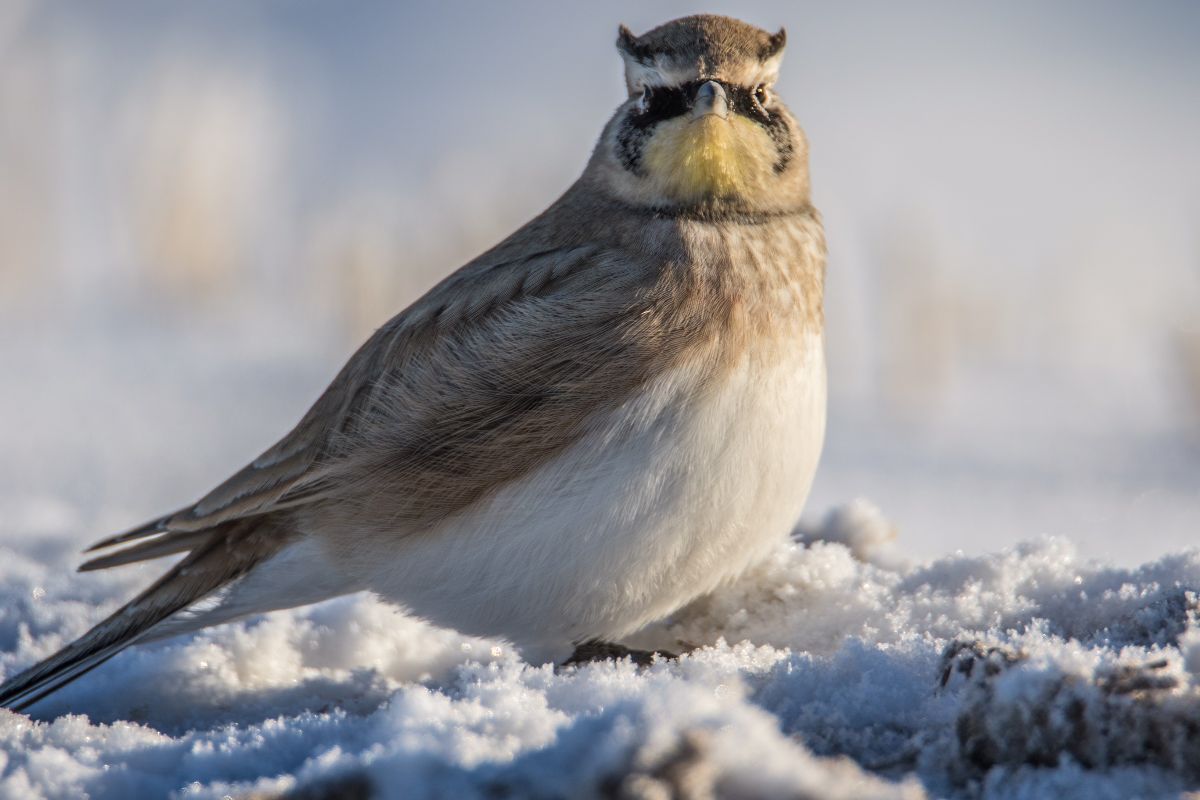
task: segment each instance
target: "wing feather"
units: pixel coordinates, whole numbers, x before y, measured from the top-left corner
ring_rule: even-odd
[[[328,461],[336,442],[359,421],[386,373],[404,367],[417,347],[428,344],[430,331],[460,333],[484,315],[518,298],[544,289],[556,275],[563,276],[593,256],[595,247],[582,246],[545,249],[523,257],[489,258],[487,254],[453,274],[413,305],[387,323],[358,350],[292,431],[246,466],[191,505],[93,545],[90,552],[152,537],[158,538],[132,549],[87,562],[83,569],[97,569],[189,549],[198,534],[221,524],[319,500],[330,486]]]

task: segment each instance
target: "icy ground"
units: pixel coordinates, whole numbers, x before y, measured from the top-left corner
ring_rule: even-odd
[[[1163,555],[1152,518],[1135,530],[1151,563],[1129,568],[1092,560],[1063,538],[995,544],[947,524],[935,533],[945,557],[917,559],[904,529],[867,501],[854,501],[806,527],[754,573],[639,637],[638,645],[691,650],[684,658],[640,672],[625,662],[564,671],[528,665],[501,642],[468,639],[408,619],[367,597],[352,597],[126,652],[25,715],[0,710],[0,798],[256,797],[814,797],[1046,797],[1113,798],[1174,796],[1200,784],[1200,552]],[[109,612],[162,569],[159,563],[82,576],[73,573],[82,545],[203,491],[296,419],[345,353],[290,334],[271,338],[272,323],[236,328],[77,320],[66,328],[11,317],[1,321],[0,464],[0,678],[48,654]],[[955,501],[968,505],[972,496],[959,481]],[[931,472],[912,480],[940,486]]]
[[[784,545],[757,571],[640,637],[648,645],[696,648],[678,661],[639,671],[628,663],[606,663],[565,671],[527,665],[502,643],[468,639],[409,620],[363,596],[209,631],[196,637],[128,652],[40,706],[32,717],[0,711],[0,796],[13,798],[240,797],[903,797],[944,796],[1121,798],[1171,795],[1200,784],[1200,632],[1197,622],[1200,553],[1170,556],[1133,570],[1082,562],[1065,540],[1044,540],[983,557],[952,556],[922,564],[904,564],[891,549],[889,524],[873,506],[859,501],[837,512],[803,541]],[[47,654],[95,621],[145,579],[143,574],[115,573],[84,581],[72,577],[70,548],[9,546],[0,550],[2,668],[6,673]],[[73,522],[63,508],[27,509],[26,525],[59,534]]]

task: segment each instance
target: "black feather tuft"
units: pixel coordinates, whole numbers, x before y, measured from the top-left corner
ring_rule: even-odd
[[[778,54],[783,50],[786,45],[787,37],[785,28],[781,27],[776,33],[771,35],[769,39],[769,43],[762,53],[762,58],[765,60]]]

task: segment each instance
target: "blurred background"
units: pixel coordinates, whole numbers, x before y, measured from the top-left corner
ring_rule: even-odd
[[[780,91],[811,137],[813,182],[830,241],[827,305],[832,410],[826,453],[808,511],[813,520],[854,497],[867,497],[895,521],[901,552],[916,557],[989,550],[1045,534],[1068,536],[1086,554],[1130,564],[1200,542],[1200,3],[890,3],[720,2],[701,8],[680,2],[353,3],[223,0],[203,3],[0,0],[0,544],[81,543],[193,499],[285,432],[368,333],[446,274],[549,204],[580,173],[601,126],[624,96],[620,62],[613,45],[619,21],[639,32],[686,12],[714,11],[790,32]]]

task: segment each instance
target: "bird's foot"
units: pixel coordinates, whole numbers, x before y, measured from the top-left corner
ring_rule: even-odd
[[[636,665],[643,667],[651,665],[656,658],[674,660],[678,658],[677,654],[663,650],[642,650],[634,649],[618,644],[595,640],[591,640],[577,645],[572,655],[560,665],[561,667],[576,666],[597,661],[616,660],[628,658]]]

